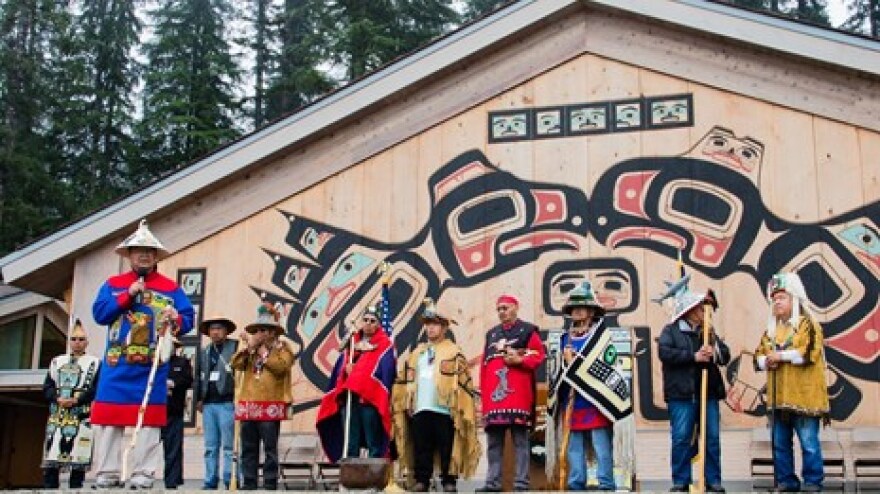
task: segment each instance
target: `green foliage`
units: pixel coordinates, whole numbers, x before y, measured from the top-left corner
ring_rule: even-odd
[[[235,123],[241,108],[234,89],[240,78],[240,70],[233,57],[224,31],[231,6],[226,0],[165,0],[149,13],[155,25],[155,37],[144,46],[148,61],[144,77],[143,117],[137,128],[142,155],[133,177],[136,183],[142,183],[160,176],[193,159],[206,154],[236,137],[238,130]]]
[[[880,38],[880,0],[848,0],[847,4],[849,16],[842,27],[847,30],[854,32],[868,35],[876,38]]]

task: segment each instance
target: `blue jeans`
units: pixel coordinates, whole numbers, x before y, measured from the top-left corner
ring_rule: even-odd
[[[692,481],[691,460],[697,452],[696,446],[692,444],[694,429],[699,420],[699,405],[698,401],[680,400],[673,400],[668,402],[668,409],[670,418],[671,438],[671,450],[670,461],[673,485],[690,485]],[[720,427],[719,401],[715,399],[708,399],[706,409],[706,455],[704,472],[707,485],[721,485],[721,454],[719,434]]]
[[[230,483],[234,429],[234,406],[232,402],[225,402],[221,403],[204,403],[203,408],[203,422],[205,451],[204,455],[205,461],[205,477],[203,489],[216,489],[218,482],[218,456],[222,443],[223,457],[223,480],[226,485]]]
[[[800,488],[800,481],[794,471],[793,444],[793,435],[796,431],[801,446],[802,456],[802,473],[804,484],[821,487],[824,480],[824,473],[823,460],[819,437],[820,418],[801,415],[793,413],[784,413],[777,411],[774,415],[773,429],[774,451],[774,464],[775,480],[778,487]]]
[[[587,478],[586,455],[587,441],[591,442],[597,460],[597,478],[600,488],[615,489],[615,482],[613,468],[613,427],[604,427],[585,431],[571,431],[567,450],[569,469],[567,484],[569,490],[576,491],[586,490]]]

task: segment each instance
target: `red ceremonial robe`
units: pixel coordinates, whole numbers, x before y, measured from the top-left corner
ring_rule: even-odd
[[[339,356],[330,377],[330,387],[321,401],[316,421],[316,425],[326,457],[332,462],[336,462],[343,456],[344,429],[341,415],[347,390],[353,392],[361,401],[375,407],[381,418],[386,440],[386,451],[391,437],[391,415],[390,398],[396,370],[396,356],[392,341],[386,333],[380,329],[368,340],[375,348],[369,351],[355,351],[353,368],[350,376],[346,375],[345,368],[348,362],[350,349]],[[352,339],[355,346],[362,339],[362,332],[358,331]]]
[[[482,412],[486,426],[501,425],[521,425],[530,427],[534,425],[535,414],[536,386],[535,373],[544,360],[545,351],[536,325],[519,320],[511,324],[496,326],[487,332],[480,377]],[[502,356],[508,348],[519,350],[523,360],[521,364],[509,366],[505,364]]]

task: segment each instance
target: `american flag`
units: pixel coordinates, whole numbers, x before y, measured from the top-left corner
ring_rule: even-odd
[[[383,277],[381,295],[381,299],[379,305],[379,312],[380,324],[388,336],[392,336],[393,330],[391,321],[390,306],[390,294],[389,281],[387,277]]]

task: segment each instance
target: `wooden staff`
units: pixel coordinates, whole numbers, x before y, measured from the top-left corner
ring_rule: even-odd
[[[570,422],[575,398],[574,391],[571,387],[570,390],[563,420],[563,435],[559,452],[559,469],[558,490],[563,491],[567,490],[567,481],[568,467],[567,450],[570,439]],[[555,423],[550,425],[555,427]]]
[[[240,440],[240,421],[235,419],[233,415],[234,421],[233,450],[232,455],[231,475],[229,487],[231,491],[238,491],[239,462]],[[234,399],[233,401],[234,411],[237,406],[241,386],[244,374],[247,370],[236,372],[233,368],[234,378]],[[248,344],[246,333],[242,332],[240,339],[246,349]]]
[[[706,454],[706,420],[707,406],[708,384],[708,365],[701,370],[700,411],[700,432],[698,440],[698,458],[697,467],[699,474],[696,489],[696,493],[704,493],[706,486],[705,470]],[[711,303],[707,302],[704,305],[704,318],[702,332],[702,339],[703,345],[709,345],[710,329],[713,308]]]
[[[159,365],[160,356],[166,340],[170,324],[170,319],[164,319],[163,324],[164,328],[158,338],[145,392],[138,413],[136,424],[130,444],[123,454],[123,460],[121,480],[123,483],[126,481],[128,472],[128,459],[129,455],[134,448],[136,444],[139,432],[142,427],[145,413],[153,386],[156,372]]]

